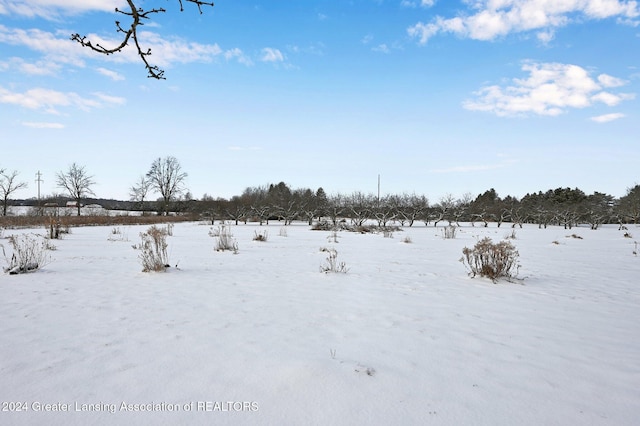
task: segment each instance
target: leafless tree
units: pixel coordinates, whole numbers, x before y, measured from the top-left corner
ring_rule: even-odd
[[[77,33],[71,35],[71,40],[79,42],[82,46],[87,47],[96,52],[108,55],[120,52],[133,40],[138,53],[144,64],[148,72],[148,77],[158,79],[165,79],[164,75],[164,71],[155,65],[151,65],[147,57],[151,55],[151,48],[144,49],[139,42],[138,31],[138,27],[145,24],[143,23],[149,19],[151,15],[165,12],[165,8],[154,8],[145,10],[135,4],[139,0],[126,0],[130,10],[121,10],[116,7],[115,12],[123,15],[132,21],[128,27],[117,20],[115,21],[117,32],[123,34],[123,38],[120,44],[114,47],[106,47],[99,44],[94,44],[85,36],[81,36]],[[184,0],[186,2],[196,4],[201,15],[202,13],[202,6],[214,6],[214,3],[200,0]],[[178,0],[181,13],[184,9],[182,0]]]
[[[129,193],[131,201],[139,203],[141,209],[144,209],[144,202],[147,196],[151,189],[152,184],[146,175],[142,175],[134,185],[130,189],[130,193]]]
[[[65,190],[72,199],[76,201],[77,215],[80,217],[81,199],[86,197],[88,195],[95,195],[91,188],[96,183],[93,180],[93,176],[88,175],[84,166],[80,166],[75,163],[73,163],[69,168],[67,172],[61,172],[57,173],[56,178],[57,186]]]
[[[4,169],[0,169],[0,196],[2,197],[3,207],[3,216],[7,215],[8,200],[12,193],[18,190],[23,189],[27,187],[27,182],[19,182],[15,180],[19,172],[14,170],[13,172],[7,172],[6,173]]]
[[[182,168],[178,160],[174,156],[170,156],[163,158],[157,158],[152,164],[150,169],[146,175],[152,188],[158,191],[162,197],[164,214],[168,216],[170,203],[178,197],[185,189],[184,184],[188,174],[182,171]]]

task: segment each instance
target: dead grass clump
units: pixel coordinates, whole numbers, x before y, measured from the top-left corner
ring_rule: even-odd
[[[503,278],[509,281],[516,278],[520,266],[518,262],[519,253],[513,245],[507,241],[502,241],[498,243],[493,243],[489,236],[479,240],[472,249],[465,247],[463,250],[463,256],[460,260],[469,271],[469,275],[473,277],[478,275],[489,278],[495,283],[498,279]]]
[[[326,273],[347,273],[348,269],[346,266],[345,262],[337,262],[338,251],[333,248],[321,248],[320,251],[328,253],[327,258],[324,264],[320,266],[320,271]]]
[[[575,234],[572,234],[568,236],[567,237],[567,238],[582,239],[584,238],[580,236],[574,233]]]
[[[3,271],[12,275],[33,272],[43,267],[50,262],[50,258],[47,252],[49,248],[46,239],[40,235],[32,234],[23,234],[19,235],[12,235],[7,239],[12,248],[11,258],[7,256],[4,246],[0,244],[4,256],[8,266]]]
[[[261,231],[263,232],[254,231],[254,234],[253,241],[266,242],[268,241],[268,232],[267,230]]]
[[[145,232],[140,234],[142,241],[138,248],[141,250],[139,257],[143,267],[143,272],[157,271],[158,272],[164,271],[170,266],[169,263],[167,249],[168,245],[166,241],[167,234],[167,230],[153,225]]]
[[[442,229],[442,233],[443,239],[455,239],[457,234],[457,227],[454,225],[450,225],[443,228]]]
[[[229,226],[225,225],[221,225],[216,228],[211,228],[208,234],[216,239],[215,251],[231,251],[235,254],[239,253],[238,252],[238,244],[231,232]]]
[[[505,240],[509,240],[509,239],[513,240],[517,239],[516,229],[512,229],[510,233],[505,234],[504,238]]]
[[[405,236],[407,237],[403,238],[402,242],[405,243],[409,244],[412,243],[412,240],[410,236]]]
[[[321,221],[314,223],[311,228],[311,230],[329,231],[330,230],[334,229],[334,225],[327,221]]]

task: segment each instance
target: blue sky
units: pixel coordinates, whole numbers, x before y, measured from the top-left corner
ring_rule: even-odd
[[[133,49],[111,56],[98,55],[68,39],[75,31],[107,45],[116,43],[115,19],[127,24],[126,18],[114,13],[115,6],[126,8],[126,0],[0,0],[0,168],[17,170],[30,187],[15,195],[26,198],[36,195],[35,173],[43,172],[42,194],[61,192],[55,185],[55,174],[75,162],[93,174],[98,197],[128,199],[129,189],[158,157],[175,156],[189,175],[187,185],[196,199],[205,194],[224,197],[240,194],[244,188],[283,181],[294,188],[322,186],[328,193],[377,192],[377,175],[381,175],[382,193],[414,193],[427,195],[433,203],[446,194],[477,194],[494,187],[500,195],[522,196],[529,192],[568,186],[620,196],[640,180],[640,2],[616,0],[339,0],[218,1],[200,14],[192,3],[180,14],[178,0],[138,2],[139,6],[166,8],[140,30],[140,43],[152,49],[151,62],[166,70],[166,81],[150,80]]]

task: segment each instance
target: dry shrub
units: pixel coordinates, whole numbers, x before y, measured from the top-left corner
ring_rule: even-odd
[[[215,249],[217,251],[233,251],[234,255],[238,253],[238,244],[227,225],[221,225],[216,228],[212,228],[209,232],[209,235],[217,239]]]
[[[456,237],[457,231],[457,227],[453,225],[450,225],[443,228],[442,227],[442,231],[443,239],[455,239]]]
[[[338,262],[337,259],[338,253],[336,249],[330,248],[321,248],[320,251],[328,253],[327,258],[324,265],[321,264],[320,271],[326,273],[347,273],[348,269],[346,266],[345,262]]]
[[[406,236],[402,241],[403,243],[407,243],[408,244],[412,243],[412,240],[410,236]]]
[[[254,231],[254,235],[253,240],[255,241],[264,242],[268,241],[268,232],[269,231],[265,230],[261,232]]]
[[[12,254],[10,258],[6,254],[4,246],[0,245],[4,256],[8,266],[4,270],[7,274],[17,274],[33,272],[43,267],[51,261],[47,251],[49,247],[45,238],[40,235],[32,234],[22,234],[20,235],[12,235],[7,239],[12,248]]]
[[[494,282],[501,278],[505,278],[509,281],[516,278],[520,266],[518,262],[519,253],[516,249],[510,242],[504,241],[497,243],[493,243],[489,236],[479,240],[472,249],[465,247],[463,250],[463,256],[460,260],[469,271],[469,275],[473,277],[477,275],[491,279]]]
[[[166,241],[167,234],[167,230],[159,228],[153,224],[146,232],[140,234],[142,241],[138,248],[141,250],[139,257],[143,267],[143,272],[158,271],[164,271],[170,266],[168,258],[167,249],[168,245]]]

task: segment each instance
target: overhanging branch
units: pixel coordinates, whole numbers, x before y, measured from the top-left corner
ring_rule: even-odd
[[[148,72],[148,77],[158,79],[165,79],[164,74],[164,70],[155,65],[151,65],[147,57],[151,55],[151,48],[143,49],[139,42],[137,30],[139,25],[144,25],[143,20],[150,19],[150,15],[158,13],[163,13],[167,11],[163,8],[155,8],[147,10],[138,7],[134,4],[134,0],[127,0],[130,11],[122,10],[116,8],[115,11],[131,19],[131,25],[127,28],[122,26],[120,21],[115,21],[117,32],[124,34],[121,44],[114,47],[106,47],[99,44],[94,44],[85,36],[81,36],[77,33],[71,35],[71,39],[80,43],[83,47],[87,47],[96,52],[103,54],[108,55],[120,52],[128,45],[130,40],[133,39],[136,49]],[[202,6],[214,6],[213,2],[198,0],[184,0],[186,2],[193,3],[197,5],[200,14],[202,14]],[[183,0],[179,0],[180,12],[184,11]]]

